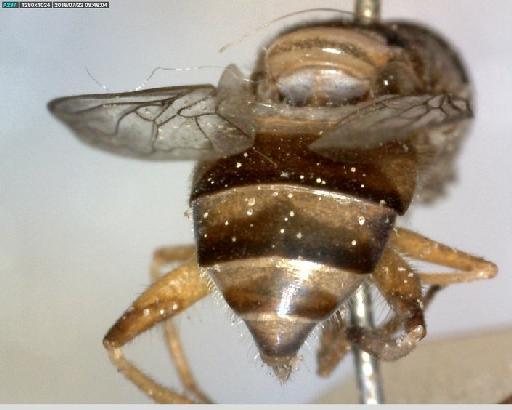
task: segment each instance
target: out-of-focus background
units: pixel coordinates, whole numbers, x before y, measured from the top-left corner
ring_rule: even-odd
[[[331,7],[352,10],[352,2],[339,0],[247,1],[197,0],[192,2],[112,0],[108,10],[0,10],[0,84],[2,107],[0,116],[0,402],[75,402],[80,403],[149,401],[112,368],[100,342],[106,330],[148,283],[147,269],[153,249],[164,244],[193,243],[192,222],[185,217],[192,162],[154,163],[121,158],[85,147],[46,111],[46,102],[56,96],[104,91],[86,72],[113,92],[132,90],[141,85],[155,67],[224,66],[234,61],[247,71],[259,45],[290,20],[280,21],[219,55],[219,48],[280,15],[313,7]],[[459,160],[459,181],[449,188],[448,196],[431,207],[416,207],[406,224],[428,236],[498,263],[500,276],[491,281],[453,286],[441,293],[428,313],[428,341],[512,327],[512,260],[512,191],[510,187],[512,64],[511,1],[443,0],[415,1],[383,0],[383,17],[418,20],[439,30],[456,44],[468,65],[477,90],[477,119]],[[199,383],[219,402],[307,402],[352,378],[352,363],[347,359],[328,381],[316,378],[314,358],[318,335],[312,337],[302,351],[303,363],[287,384],[281,386],[256,357],[257,351],[249,334],[219,298],[209,298],[192,307],[177,320]],[[140,337],[126,353],[162,383],[176,385],[176,377],[157,329]],[[182,72],[158,71],[146,87],[216,82],[221,71],[215,68]],[[493,345],[485,346],[481,353],[492,355]],[[467,383],[463,376],[449,383]],[[435,379],[436,368],[428,368]],[[310,18],[327,16],[313,13]]]

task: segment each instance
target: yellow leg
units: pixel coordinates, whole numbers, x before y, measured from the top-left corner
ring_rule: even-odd
[[[382,324],[379,328],[380,329],[387,334],[392,334],[396,332],[403,326],[403,322],[401,317],[395,314],[386,322]],[[443,289],[443,287],[436,285],[431,285],[428,289],[423,298],[423,311],[425,312],[430,305],[434,297],[439,291]]]
[[[121,347],[136,337],[136,336],[160,322],[176,315],[207,295],[209,291],[207,282],[201,275],[194,257],[185,263],[157,280],[133,303],[110,329],[104,339],[104,344],[114,365],[131,381],[153,400],[162,403],[194,403],[191,399],[175,392],[157,383],[130,363],[123,355]]]
[[[403,356],[412,350],[418,341],[422,339],[426,332],[423,315],[424,303],[420,290],[420,284],[428,284],[433,286],[428,290],[431,295],[439,290],[444,286],[455,283],[469,282],[480,279],[488,279],[494,277],[497,271],[496,265],[481,258],[470,255],[431,240],[409,230],[398,228],[392,234],[388,245],[372,277],[374,281],[388,302],[396,313],[396,317],[382,327],[373,331],[348,328],[347,333],[349,338],[360,345],[362,349],[370,352],[384,360],[393,360]],[[445,266],[455,270],[451,272],[443,272],[415,273],[399,255],[400,252],[415,259]],[[398,338],[391,338],[392,333],[398,329],[402,322],[406,332],[405,336]]]
[[[199,387],[196,382],[187,359],[177,330],[173,323],[172,317],[162,324],[165,340],[171,359],[175,365],[180,379],[187,392],[191,393],[200,403],[211,403],[210,399]],[[152,281],[157,281],[162,275],[162,268],[171,263],[181,260],[188,259],[194,255],[194,246],[184,246],[182,247],[169,247],[161,248],[155,251],[150,271]]]
[[[390,238],[390,245],[399,251],[415,259],[445,266],[456,270],[452,272],[438,272],[420,273],[420,278],[422,282],[427,284],[445,286],[450,284],[468,282],[483,279],[489,279],[495,276],[497,272],[496,265],[479,257],[473,256],[429,239],[409,230],[401,228],[397,228],[392,234]]]
[[[384,250],[380,261],[372,275],[372,279],[397,316],[397,320],[404,325],[405,334],[397,337],[390,333],[385,328],[369,329],[355,328],[351,327],[347,331],[347,335],[350,340],[360,346],[361,349],[373,354],[383,360],[395,360],[408,354],[425,335],[426,331],[423,312],[423,298],[419,278],[403,259],[395,252],[389,248]]]
[[[347,336],[347,331],[348,325],[337,311],[337,317],[333,320],[329,320],[325,325],[322,331],[320,339],[320,346],[317,355],[318,375],[322,377],[328,377],[344,358],[351,349],[351,342]],[[389,320],[375,329],[375,331],[387,336],[395,333],[403,327],[403,318],[395,313]],[[443,287],[437,286],[430,286],[423,299],[423,310],[425,311],[428,307],[437,293]]]

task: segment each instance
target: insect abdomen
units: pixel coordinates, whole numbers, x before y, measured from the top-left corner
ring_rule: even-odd
[[[331,316],[352,293],[377,262],[386,243],[389,232],[393,225],[396,213],[389,208],[350,196],[323,190],[287,184],[261,184],[233,188],[197,198],[192,201],[194,214],[198,261],[203,270],[212,278],[230,306],[245,322],[254,337],[264,361],[273,367],[279,377],[286,378],[298,350],[315,325]]]

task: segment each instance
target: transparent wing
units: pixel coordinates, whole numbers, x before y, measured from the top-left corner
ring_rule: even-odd
[[[327,151],[331,149],[368,149],[377,147],[389,141],[398,141],[407,139],[417,131],[434,128],[458,122],[472,117],[472,112],[469,102],[465,99],[449,95],[393,96],[381,96],[372,102],[354,105],[352,109],[347,111],[344,116],[340,117],[335,125],[323,132],[321,137],[311,144],[310,148],[315,151]]]
[[[253,145],[254,135],[249,124],[243,130],[220,114],[218,110],[217,91],[212,85],[203,85],[152,89],[137,92],[97,95],[85,95],[60,98],[49,102],[49,108],[52,113],[73,130],[82,141],[107,151],[126,156],[158,160],[181,159],[213,159],[242,152]],[[225,96],[223,100],[225,106],[229,98]]]

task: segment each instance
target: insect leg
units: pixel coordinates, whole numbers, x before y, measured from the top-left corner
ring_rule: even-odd
[[[419,278],[402,258],[395,252],[388,247],[384,252],[380,261],[372,275],[373,280],[397,317],[392,320],[393,325],[371,329],[364,329],[352,327],[347,330],[347,335],[352,342],[358,344],[362,349],[375,355],[382,360],[395,360],[408,354],[426,334],[423,312],[423,298]],[[395,326],[393,320],[403,325],[406,334],[399,336],[393,336]]]
[[[118,320],[107,333],[103,342],[113,363],[123,374],[146,394],[157,402],[168,403],[194,403],[188,397],[178,394],[157,383],[138,369],[125,358],[122,352],[122,346],[129,342],[141,333],[162,321],[176,315],[207,295],[209,291],[207,282],[201,275],[194,258],[191,259],[156,281],[141,295],[133,303]]]
[[[429,239],[409,230],[402,228],[398,228],[392,234],[390,238],[390,244],[401,252],[413,258],[424,261],[446,266],[456,270],[451,272],[438,272],[420,273],[420,279],[424,283],[443,286],[455,283],[469,282],[482,279],[489,279],[495,276],[497,271],[496,265],[481,258],[463,252]]]
[[[317,373],[323,377],[329,376],[342,360],[351,348],[351,342],[347,336],[347,322],[342,318],[338,310],[335,318],[329,319],[322,330],[320,341],[320,347],[317,354],[318,369]],[[403,317],[394,314],[390,319],[376,328],[375,330],[383,334],[388,335],[394,334],[402,328],[403,324]],[[429,287],[423,299],[423,311],[427,309],[437,292],[444,288],[440,286],[434,285]]]
[[[392,334],[398,331],[403,325],[403,319],[399,316],[395,314],[387,321],[381,325],[376,329],[378,329],[387,334]],[[423,311],[425,312],[430,305],[434,297],[444,287],[436,285],[431,285],[428,289],[423,298]]]
[[[173,323],[172,317],[162,324],[164,332],[164,336],[171,359],[175,365],[180,379],[186,390],[197,398],[200,402],[207,403],[211,403],[210,399],[198,386],[192,373],[177,330]],[[157,281],[165,271],[163,269],[169,264],[187,259],[193,256],[195,247],[191,246],[174,246],[157,249],[154,253],[150,271],[150,275],[153,282]]]
[[[351,342],[347,338],[346,334],[347,324],[346,319],[342,316],[340,311],[337,311],[334,317],[327,320],[321,333],[320,340],[320,346],[317,353],[317,359],[318,367],[317,371],[318,375],[325,377],[329,376],[332,372],[343,359],[348,351],[349,351]]]

